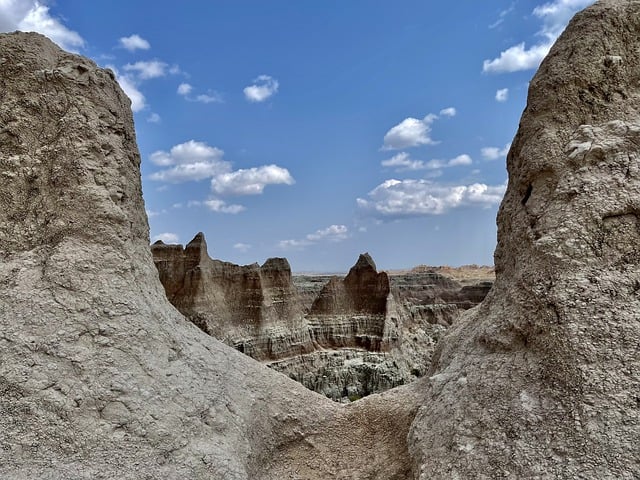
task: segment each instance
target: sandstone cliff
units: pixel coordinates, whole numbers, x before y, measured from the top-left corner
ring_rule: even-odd
[[[437,339],[444,327],[422,320],[406,327],[427,324],[424,328],[411,328],[411,341],[401,351],[400,347],[405,311],[397,305],[390,291],[390,283],[386,272],[378,273],[374,262],[368,254],[362,254],[345,278],[333,277],[324,287],[315,300],[308,314],[304,314],[291,275],[289,264],[285,259],[268,259],[262,267],[257,264],[241,266],[209,258],[203,233],[199,233],[184,249],[179,245],[168,245],[158,242],[151,246],[153,257],[168,298],[176,308],[205,332],[310,388],[335,400],[355,399],[410,382],[426,370]]]

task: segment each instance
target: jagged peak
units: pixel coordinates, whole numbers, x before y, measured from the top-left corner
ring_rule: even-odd
[[[377,273],[377,268],[375,263],[371,256],[368,252],[364,253],[360,254],[358,260],[350,270],[349,274],[355,271],[369,270]]]

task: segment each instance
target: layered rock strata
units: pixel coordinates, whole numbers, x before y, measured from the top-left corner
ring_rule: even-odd
[[[378,272],[369,254],[363,254],[345,278],[334,277],[326,284],[313,303],[309,313],[305,315],[293,284],[289,264],[285,259],[269,259],[262,265],[240,266],[209,258],[204,235],[200,233],[185,247],[157,242],[150,248],[168,299],[187,317],[207,333],[294,379],[311,389],[337,400],[358,398],[409,382],[422,372],[424,362],[408,363],[399,355],[398,347],[401,339],[403,311],[397,307],[391,294],[388,275]],[[435,342],[432,335],[423,329],[414,333],[416,347],[426,346],[427,350],[411,357],[428,357],[432,353]],[[439,330],[437,325],[426,330]]]
[[[267,360],[308,353],[313,347],[291,279],[290,266],[285,258],[269,258],[261,267],[257,264],[241,266],[212,259],[208,255],[206,242],[203,234],[199,232],[183,250],[182,245],[167,245],[157,241],[151,248],[155,263],[168,298],[173,305],[204,331],[256,359]]]

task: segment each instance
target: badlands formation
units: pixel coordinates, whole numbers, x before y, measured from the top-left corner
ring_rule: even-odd
[[[181,245],[166,245],[160,240],[150,247],[168,299],[180,312],[205,332],[304,385],[337,401],[353,400],[410,382],[426,373],[437,341],[462,310],[478,304],[490,289],[491,281],[466,286],[434,272],[406,272],[389,277],[385,272],[378,273],[373,258],[363,253],[345,278],[305,276],[294,278],[286,258],[270,258],[262,265],[240,266],[209,258],[203,233],[199,233],[184,249]]]
[[[334,403],[204,333],[169,304],[151,256],[140,183],[139,158],[129,104],[110,72],[81,57],[65,53],[41,35],[17,33],[0,36],[0,228],[0,477],[10,479],[185,479],[289,479],[637,478],[640,466],[640,119],[640,0],[602,0],[574,17],[530,83],[528,104],[508,157],[509,185],[499,212],[495,286],[480,306],[466,311],[439,342],[427,375],[413,383],[345,405]]]

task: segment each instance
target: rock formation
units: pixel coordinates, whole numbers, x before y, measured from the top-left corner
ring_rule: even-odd
[[[495,255],[496,277],[494,288],[482,305],[463,316],[441,341],[430,374],[427,400],[417,416],[410,435],[410,448],[418,478],[637,478],[640,466],[640,237],[640,2],[635,1],[604,0],[576,15],[544,61],[530,85],[528,103],[507,159],[509,185],[498,215],[498,244]]]
[[[261,267],[257,264],[242,266],[209,258],[204,234],[198,233],[186,247],[157,242],[151,246],[152,254],[168,299],[184,315],[204,331],[238,350],[301,383],[310,389],[337,401],[353,400],[411,382],[426,373],[437,341],[463,309],[479,303],[486,293],[484,284],[469,293],[458,283],[434,273],[406,274],[395,281],[404,288],[392,288],[390,277],[384,272],[378,273],[370,254],[362,254],[344,279],[334,275],[319,288],[306,312],[286,259],[270,258]]]
[[[128,99],[117,85],[112,73],[81,57],[65,53],[42,35],[16,33],[0,35],[0,171],[5,180],[0,186],[0,477],[18,480],[38,478],[204,479],[341,478],[406,478],[410,469],[405,437],[417,404],[405,391],[400,393],[406,400],[399,403],[384,395],[370,409],[361,401],[347,409],[309,390],[200,332],[168,303],[151,256],[140,181],[139,158]]]
[[[166,245],[160,241],[152,245],[152,253],[168,298],[174,306],[204,331],[258,360],[276,359],[306,353],[313,349],[291,279],[291,271],[287,260],[282,258],[271,258],[261,267],[257,264],[242,266],[211,259],[208,254],[206,242],[203,233],[198,233],[184,249],[179,245]]]
[[[423,318],[406,326],[411,338],[403,351],[400,347],[405,310],[399,308],[390,292],[390,282],[386,273],[378,273],[369,254],[363,254],[345,278],[334,277],[326,284],[313,303],[308,314],[304,314],[293,282],[289,265],[285,259],[268,259],[262,267],[257,264],[241,266],[209,258],[204,235],[200,233],[185,247],[157,242],[150,247],[168,298],[176,308],[204,331],[242,352],[312,389],[333,399],[344,401],[383,391],[411,381],[426,371],[436,340],[445,328]]]
[[[65,53],[36,33],[0,35],[0,171],[5,180],[0,186],[0,477],[19,480],[37,478],[297,479],[566,478],[635,478],[640,470],[640,355],[640,224],[640,0],[604,0],[575,16],[531,82],[527,108],[508,156],[509,186],[499,212],[495,286],[481,305],[466,312],[438,344],[438,353],[427,378],[346,406],[335,404],[202,333],[168,303],[152,262],[140,186],[139,161],[129,104],[110,72],[81,57]]]

